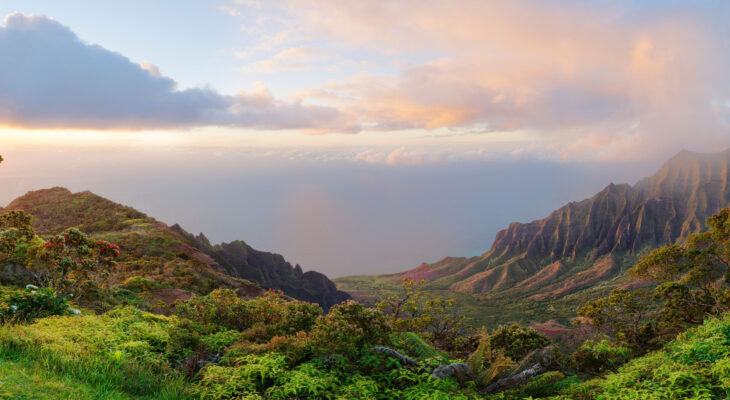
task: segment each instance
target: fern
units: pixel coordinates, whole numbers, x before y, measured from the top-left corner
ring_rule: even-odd
[[[407,349],[410,354],[422,359],[436,357],[440,357],[439,352],[421,338],[418,334],[411,332],[405,332],[401,334],[401,339],[405,348]]]
[[[490,345],[488,339],[488,333],[485,326],[483,326],[481,331],[479,344],[476,350],[467,358],[467,363],[470,367],[472,371],[476,376],[481,375],[484,371],[484,365],[487,360],[488,355],[491,351]]]
[[[503,350],[500,350],[494,357],[491,361],[489,368],[480,376],[478,378],[478,382],[482,384],[486,384],[502,374],[506,371],[513,367],[515,363],[511,359],[505,355]]]
[[[480,384],[485,385],[514,366],[515,364],[510,358],[505,355],[502,349],[496,352],[492,350],[489,340],[489,336],[486,328],[482,327],[479,344],[476,350],[471,354],[467,360],[467,364],[469,365],[476,382]],[[488,364],[488,367],[484,366]]]

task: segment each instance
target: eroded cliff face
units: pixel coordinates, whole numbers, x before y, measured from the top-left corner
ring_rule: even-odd
[[[327,310],[334,305],[351,298],[349,294],[338,290],[333,282],[323,274],[313,271],[303,272],[299,265],[293,266],[280,254],[259,251],[251,247],[243,241],[236,241],[214,245],[202,234],[195,236],[185,231],[178,225],[173,225],[171,228],[185,237],[195,242],[197,247],[215,259],[225,270],[230,275],[257,283],[265,288],[282,290],[285,294],[294,298],[316,303]]]
[[[482,256],[470,259],[452,259],[448,266],[457,268],[445,268],[444,260],[433,264],[425,264],[401,275],[406,276],[418,276],[456,291],[472,294],[503,291],[531,293],[540,298],[560,297],[613,277],[626,268],[621,259],[631,259],[652,248],[684,240],[688,235],[703,230],[705,219],[730,204],[730,190],[728,186],[728,167],[730,163],[730,151],[711,154],[701,154],[683,151],[664,164],[657,173],[633,186],[611,184],[591,198],[569,204],[553,212],[547,218],[526,223],[514,223],[497,234],[490,250]]]

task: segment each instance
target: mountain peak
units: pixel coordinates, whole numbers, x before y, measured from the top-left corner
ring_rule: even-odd
[[[69,227],[76,227],[87,233],[116,230],[125,220],[146,218],[147,216],[133,208],[116,203],[88,191],[73,193],[65,187],[53,187],[53,188],[31,191],[12,201],[4,210],[23,210],[34,216],[33,226],[39,234],[57,234]]]
[[[439,280],[453,290],[467,293],[523,291],[565,294],[584,289],[618,274],[627,265],[620,265],[621,260],[633,260],[647,249],[684,240],[689,235],[705,229],[704,220],[724,207],[730,206],[730,150],[707,154],[683,150],[670,159],[653,175],[634,185],[611,183],[593,197],[577,202],[572,202],[554,211],[546,218],[526,223],[510,223],[508,228],[498,232],[490,250],[474,261],[458,266],[459,270],[445,272],[440,267],[440,262],[421,266],[404,274],[414,274],[432,280]],[[619,264],[607,263],[608,259],[618,260]]]

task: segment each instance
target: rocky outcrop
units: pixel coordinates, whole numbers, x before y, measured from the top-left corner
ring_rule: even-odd
[[[315,271],[304,272],[298,264],[294,267],[279,254],[261,251],[254,249],[243,241],[236,241],[214,245],[202,233],[198,235],[192,235],[177,225],[170,226],[172,230],[196,243],[196,247],[216,260],[225,270],[230,275],[257,283],[265,288],[282,290],[287,296],[319,304],[326,310],[334,305],[351,298],[347,293],[338,290],[333,282],[323,274]]]

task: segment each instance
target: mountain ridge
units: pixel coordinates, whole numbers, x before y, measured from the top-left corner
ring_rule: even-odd
[[[705,229],[705,219],[730,204],[730,182],[727,177],[730,166],[730,149],[720,152],[707,154],[682,151],[667,161],[652,175],[640,180],[635,185],[611,183],[592,197],[567,203],[544,218],[522,223],[514,222],[496,234],[490,249],[476,257],[448,257],[433,263],[424,263],[413,269],[393,274],[370,277],[365,276],[337,278],[339,288],[354,294],[356,298],[370,298],[396,288],[402,278],[423,279],[427,288],[440,293],[462,294],[474,297],[481,307],[488,301],[510,307],[527,302],[565,301],[566,310],[580,303],[578,293],[598,290],[601,294],[627,283],[623,273],[643,254],[656,247],[682,241],[689,235]],[[553,308],[554,304],[535,306],[541,309]],[[376,281],[377,285],[367,282]]]
[[[33,227],[38,234],[47,236],[60,233],[67,228],[75,227],[90,235],[106,239],[119,244],[122,250],[122,258],[111,278],[113,284],[123,285],[125,281],[139,277],[145,278],[161,287],[177,288],[204,294],[217,287],[226,287],[236,289],[244,296],[258,296],[266,289],[279,289],[291,297],[320,304],[325,310],[351,296],[337,290],[334,283],[325,276],[313,271],[303,272],[290,264],[280,254],[257,251],[242,241],[212,245],[203,234],[196,237],[186,232],[178,225],[169,226],[130,207],[119,204],[88,191],[74,193],[62,187],[30,191],[12,201],[4,208],[0,207],[0,213],[11,210],[23,210],[34,216]],[[235,264],[243,259],[251,262]],[[228,259],[222,257],[221,252],[227,253]]]

